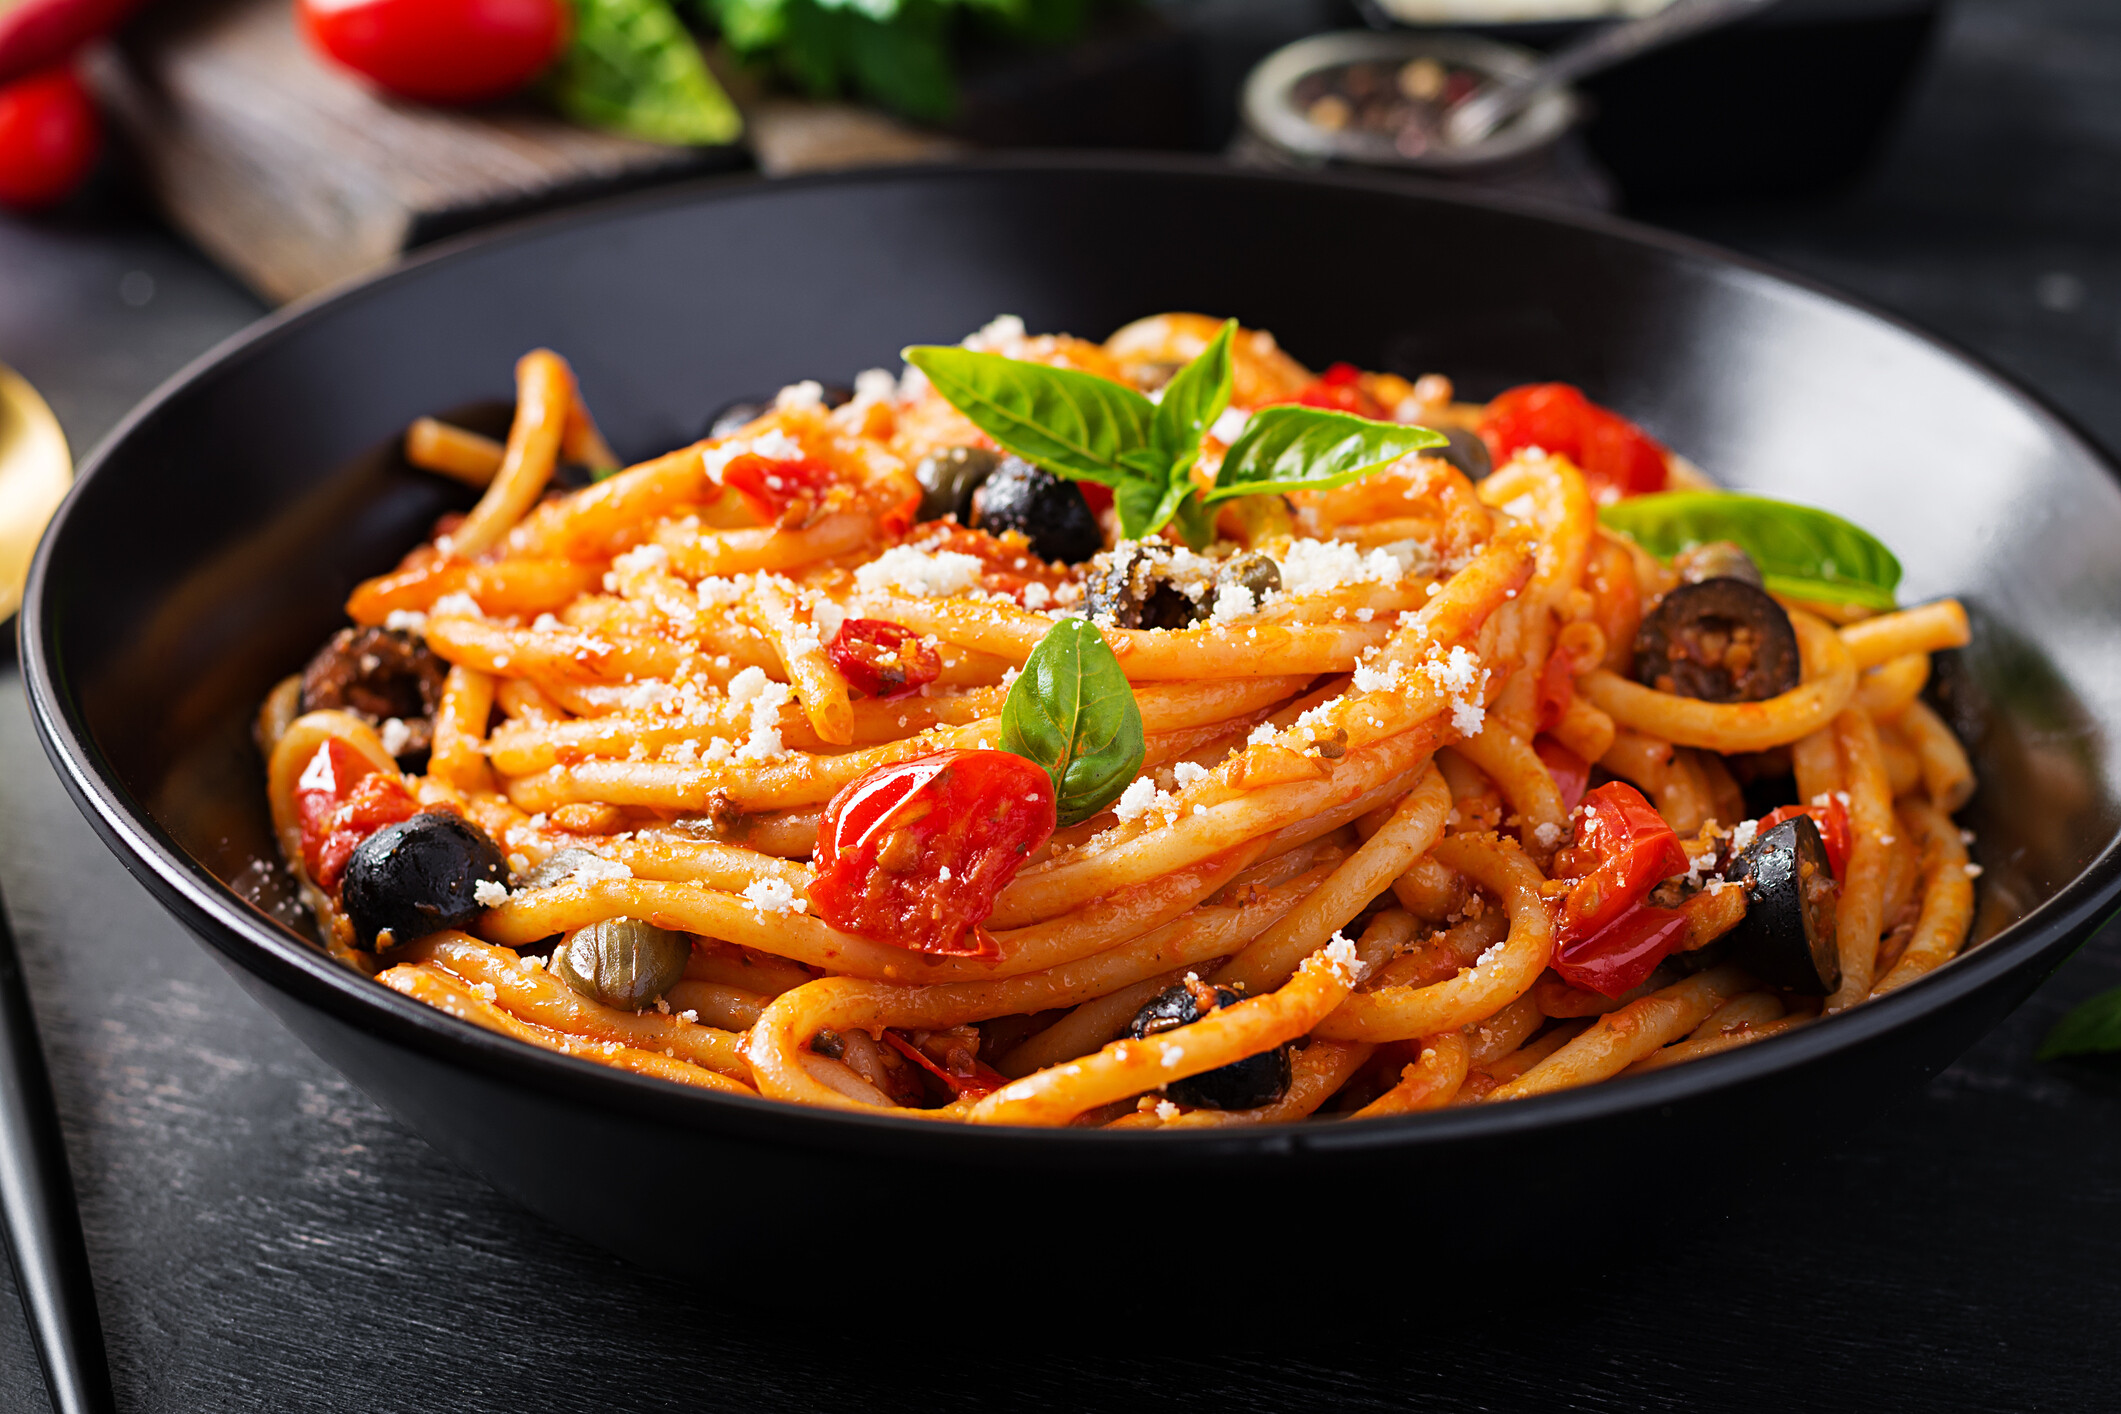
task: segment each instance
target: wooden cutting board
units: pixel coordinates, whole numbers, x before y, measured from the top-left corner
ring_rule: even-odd
[[[747,150],[672,148],[575,126],[524,100],[464,111],[436,109],[383,96],[313,56],[294,30],[290,0],[164,0],[92,64],[93,81],[153,195],[176,226],[265,298],[281,303],[372,270],[415,246],[488,222],[594,196],[742,164]],[[852,107],[766,101],[748,114],[761,166],[774,172],[939,155],[950,145]]]

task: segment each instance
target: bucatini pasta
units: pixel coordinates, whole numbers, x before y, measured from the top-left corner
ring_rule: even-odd
[[[1923,697],[1935,653],[1968,639],[1956,602],[1893,608],[1891,555],[1824,513],[1715,493],[1643,431],[1561,384],[1515,389],[1482,406],[1457,400],[1448,379],[1302,368],[1266,335],[1190,314],[1142,319],[1099,345],[998,320],[954,350],[910,351],[905,374],[865,373],[850,398],[800,383],[687,448],[618,470],[559,355],[526,354],[505,444],[422,418],[405,439],[412,463],[480,488],[479,502],[349,598],[350,627],[270,696],[258,724],[278,842],[332,953],[386,987],[530,1044],[706,1090],[960,1122],[1156,1129],[1382,1117],[1535,1095],[1662,1067],[1778,1034],[1917,979],[1965,945],[1977,872],[1952,816],[1975,786],[1967,755]],[[1742,510],[1854,548],[1798,564],[1772,534],[1750,545]],[[1727,539],[1656,529],[1667,507],[1675,525],[1735,524]]]

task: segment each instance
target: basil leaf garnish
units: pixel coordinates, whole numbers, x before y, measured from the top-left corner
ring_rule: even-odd
[[[1120,487],[1141,474],[1121,461],[1126,454],[1148,448],[1156,406],[1134,390],[1095,375],[949,346],[918,346],[903,350],[905,360],[922,371],[945,399],[1005,449],[1061,476]]]
[[[1658,557],[1668,559],[1693,546],[1723,539],[1740,545],[1760,569],[1767,588],[1793,598],[1860,605],[1885,611],[1893,608],[1902,568],[1888,548],[1865,530],[1827,511],[1754,495],[1709,491],[1682,491],[1625,498],[1600,509],[1600,520]]]
[[[1184,481],[1197,458],[1202,437],[1228,407],[1234,383],[1230,347],[1237,321],[1227,320],[1202,352],[1176,373],[1166,385],[1152,424],[1152,442],[1173,481]]]
[[[1082,618],[1063,618],[1042,638],[1009,691],[1002,713],[1000,747],[1042,766],[1054,783],[1059,825],[1068,826],[1094,816],[1117,798],[1135,778],[1145,757],[1144,723],[1135,698],[1115,655],[1095,626]]]
[[[2066,1056],[2121,1052],[2121,987],[2091,997],[2064,1016],[2049,1033],[2039,1048],[2037,1058],[2044,1061]]]
[[[1324,489],[1356,480],[1414,451],[1447,445],[1447,437],[1423,427],[1373,421],[1346,412],[1277,404],[1254,412],[1224,460],[1214,489],[1205,496],[1209,503],[1256,493]]]

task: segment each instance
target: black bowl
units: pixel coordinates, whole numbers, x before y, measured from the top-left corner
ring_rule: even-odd
[[[2113,906],[2121,810],[2121,662],[2113,655],[2121,496],[2097,452],[2027,394],[1924,336],[1806,285],[1692,244],[1606,220],[1537,214],[1356,177],[1269,176],[1176,162],[1055,159],[1029,166],[921,170],[788,183],[699,186],[540,222],[443,252],[257,326],[186,372],[132,415],[88,465],[38,555],[23,621],[24,664],[39,729],[72,794],[123,861],[310,1045],[431,1142],[553,1222],[629,1257],[692,1269],[744,1243],[918,1226],[917,1262],[934,1267],[1001,1247],[991,1222],[954,1220],[952,1199],[1007,1194],[1036,1251],[1137,1231],[1164,1212],[1261,1229],[1363,1184],[1385,1184],[1408,1212],[1481,1210],[1491,1221],[1422,1226],[1430,1242],[1488,1244],[1556,1203],[1592,1205],[1650,1182],[1667,1206],[1706,1155],[1746,1155],[1716,1176],[1842,1133],[1945,1064],[2020,1001]],[[407,470],[387,447],[415,414],[507,397],[513,359],[537,344],[565,351],[620,451],[641,456],[687,440],[716,405],[810,375],[842,383],[911,342],[954,339],[1000,311],[1094,336],[1161,308],[1224,311],[1275,331],[1299,358],[1453,374],[1476,395],[1528,378],[1578,381],[1729,481],[1829,506],[1880,531],[1907,561],[1909,596],[1961,595],[1979,628],[1943,679],[1984,781],[1967,821],[1981,834],[1983,945],[1919,983],[1848,1015],[1700,1063],[1528,1102],[1381,1122],[1178,1135],[960,1128],[705,1095],[531,1049],[398,996],[327,961],[276,895],[261,771],[247,728],[259,696],[333,627],[349,586],[390,564],[452,500],[447,485]]]

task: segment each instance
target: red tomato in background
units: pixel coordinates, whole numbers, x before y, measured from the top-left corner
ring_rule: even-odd
[[[1044,770],[1022,757],[996,750],[952,750],[880,767],[850,783],[830,800],[821,818],[810,899],[833,927],[893,946],[940,955],[999,956],[998,946],[981,926],[997,896],[1031,852],[1045,843],[1057,823],[1053,784]]]
[[[297,17],[313,48],[392,93],[435,104],[468,104],[499,98],[520,88],[549,65],[568,41],[571,15],[564,0],[296,0]]]
[[[0,0],[0,82],[10,81],[66,60],[85,44],[112,29],[138,4],[135,0]]]
[[[914,693],[940,676],[941,662],[938,652],[909,629],[888,620],[851,618],[844,621],[827,649],[829,659],[850,685],[873,699],[890,700]]]
[[[376,830],[418,814],[419,806],[397,777],[378,771],[362,754],[334,738],[321,744],[298,780],[294,795],[305,868],[312,882],[327,893],[334,893],[353,851]]]
[[[1837,881],[1845,881],[1852,836],[1847,810],[1838,795],[1829,795],[1824,805],[1791,805],[1778,808],[1760,820],[1758,830],[1764,832],[1800,814],[1809,814],[1818,828],[1831,871]]]
[[[1667,479],[1667,451],[1632,422],[1589,401],[1579,389],[1564,383],[1525,385],[1502,393],[1489,404],[1479,429],[1498,465],[1523,449],[1534,446],[1571,460],[1583,471],[1594,493],[1610,488],[1625,496],[1664,490]]]
[[[100,146],[101,125],[92,99],[70,67],[52,69],[0,86],[0,205],[32,210],[52,205],[72,192],[92,169]]]

